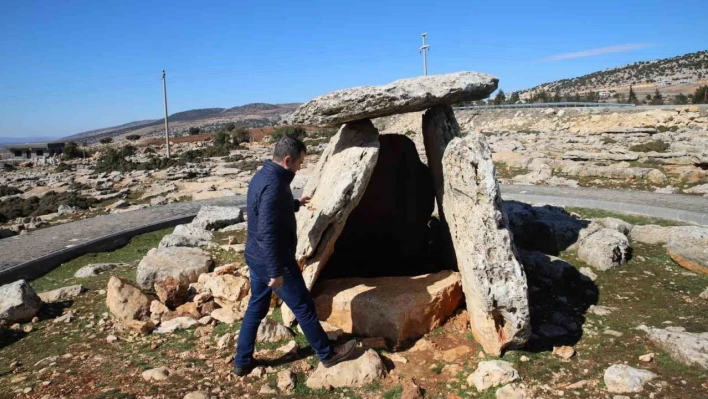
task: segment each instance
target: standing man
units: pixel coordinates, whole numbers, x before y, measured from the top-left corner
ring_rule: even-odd
[[[310,201],[308,196],[295,201],[289,186],[303,162],[306,154],[306,146],[298,139],[285,135],[275,145],[273,160],[267,160],[250,181],[247,197],[248,233],[245,254],[246,262],[250,270],[251,296],[241,327],[234,364],[234,375],[245,376],[254,368],[253,352],[259,325],[268,312],[272,290],[276,293],[293,312],[306,338],[325,367],[330,367],[350,358],[357,343],[353,340],[334,350],[318,319],[313,301],[295,259],[297,241],[295,212]]]

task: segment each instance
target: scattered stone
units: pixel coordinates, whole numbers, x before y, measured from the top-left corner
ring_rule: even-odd
[[[600,271],[605,271],[623,264],[627,262],[629,247],[627,237],[623,234],[615,230],[604,228],[592,234],[581,242],[578,249],[578,257],[586,263]]]
[[[126,327],[132,331],[136,332],[141,335],[146,335],[153,331],[156,327],[155,323],[151,321],[133,320],[129,320],[124,323]]]
[[[401,396],[401,399],[423,399],[423,392],[421,388],[417,385],[416,381],[412,378],[406,378],[403,384],[403,388]]]
[[[354,355],[353,359],[338,364],[329,368],[325,368],[321,363],[317,368],[313,374],[307,380],[306,385],[311,389],[320,389],[361,387],[384,377],[385,375],[385,367],[381,359],[377,353],[371,349],[365,350],[359,349],[355,349],[358,353]]]
[[[314,300],[318,313],[329,323],[340,328],[346,333],[369,337],[383,337],[391,342],[398,343],[410,338],[417,338],[440,326],[460,305],[463,298],[459,272],[443,271],[438,273],[411,277],[386,277],[329,279],[319,282],[315,289]]]
[[[233,309],[229,308],[219,308],[213,311],[209,314],[216,320],[220,321],[220,322],[228,324],[232,324],[239,320],[243,318],[243,314],[239,314],[235,313]]]
[[[302,270],[306,286],[311,289],[325,264],[333,253],[335,243],[344,228],[346,220],[363,196],[377,162],[380,147],[378,131],[369,120],[365,120],[344,124],[330,141],[310,177],[301,195],[312,197],[311,202],[297,212],[298,239],[296,258]],[[291,326],[295,320],[294,313],[284,304],[281,309],[285,326]]]
[[[633,225],[620,219],[616,218],[608,217],[593,220],[606,228],[609,228],[617,231],[625,235],[629,235],[633,227]]]
[[[62,323],[62,322],[67,324],[72,322],[74,320],[76,316],[74,312],[73,311],[69,311],[67,312],[61,316],[54,319],[53,323],[57,324],[58,323]]]
[[[259,391],[260,396],[261,395],[272,395],[277,394],[277,391],[269,386],[267,385],[263,385]]]
[[[130,281],[113,276],[110,277],[107,288],[106,304],[111,314],[117,319],[122,321],[147,319],[150,314],[151,299],[144,294],[139,288],[133,285]]]
[[[563,359],[569,359],[575,355],[575,351],[574,348],[567,346],[563,346],[559,347],[554,347],[553,350],[552,354],[556,355],[562,358]]]
[[[188,329],[198,324],[197,320],[190,317],[178,317],[162,323],[154,332],[158,334],[172,333],[177,330]]]
[[[694,333],[686,332],[684,328],[680,327],[669,327],[665,329],[650,328],[643,325],[636,328],[647,333],[650,341],[664,350],[675,360],[689,366],[699,366],[708,371],[708,333]]]
[[[530,360],[531,359],[524,355],[523,354],[520,358],[520,361],[523,362],[529,362]]]
[[[292,332],[276,321],[267,317],[260,322],[260,324],[257,333],[257,342],[267,342],[272,343],[291,339],[293,336]]]
[[[440,354],[436,353],[436,358],[440,357],[439,358],[448,363],[456,362],[457,361],[468,356],[472,351],[470,347],[462,345],[445,351]]]
[[[654,353],[650,353],[648,354],[647,354],[639,356],[639,359],[640,361],[648,363],[648,362],[652,362],[655,356],[655,354]]]
[[[590,268],[586,267],[582,267],[579,269],[579,273],[587,278],[592,281],[596,281],[597,277],[598,277]]]
[[[192,391],[194,392],[187,393],[184,397],[183,399],[209,399],[209,396],[207,392],[203,391]]]
[[[388,346],[385,339],[381,337],[368,337],[370,338],[365,338],[361,340],[362,347],[369,348],[376,350],[387,350]]]
[[[646,244],[654,245],[659,244],[667,244],[673,227],[667,227],[655,225],[635,225],[630,232],[629,236],[631,240]]]
[[[290,341],[289,343],[282,346],[275,350],[285,355],[293,355],[297,353],[299,347],[295,341]]]
[[[223,349],[230,345],[231,345],[234,340],[234,337],[232,333],[227,333],[222,336],[221,336],[217,342],[217,348],[219,349]]]
[[[232,225],[243,222],[244,221],[243,212],[239,207],[215,206],[203,206],[200,210],[196,217],[192,221],[189,226],[203,230],[217,230]]]
[[[603,331],[603,334],[613,336],[618,338],[623,336],[624,335],[620,332],[614,330],[608,329],[607,329]]]
[[[66,301],[74,298],[78,296],[86,290],[82,285],[73,285],[71,286],[63,287],[51,291],[45,292],[38,294],[41,300],[46,303],[55,302]]]
[[[679,265],[693,272],[705,275],[708,275],[708,228],[696,226],[683,226],[681,227],[676,227],[672,230],[667,247],[668,254]]]
[[[700,294],[699,295],[700,298],[708,300],[708,287]]]
[[[206,274],[202,274],[199,278],[199,283],[203,284],[204,289],[211,294],[216,302],[223,307],[235,307],[238,303],[249,295],[250,291],[250,280],[244,277],[238,276],[231,274],[212,275]]]
[[[277,386],[280,391],[285,392],[292,392],[296,385],[296,376],[292,371],[288,370],[283,370],[277,373]]]
[[[444,213],[456,216],[448,221],[462,280],[462,284],[469,314],[472,333],[488,354],[499,356],[504,348],[521,346],[528,340],[531,331],[526,278],[523,268],[516,258],[514,246],[503,206],[490,149],[483,135],[474,132],[463,139],[455,138],[450,142],[443,156],[444,194]]]
[[[520,378],[518,371],[514,369],[512,364],[508,362],[499,360],[493,360],[489,361],[483,361],[479,362],[478,367],[475,372],[469,375],[466,382],[471,386],[474,385],[478,392],[483,392],[490,388],[514,382]]]
[[[495,394],[497,399],[531,399],[527,392],[525,385],[523,384],[514,383],[504,386],[497,390]]]
[[[188,295],[188,285],[182,283],[173,277],[171,276],[167,276],[154,284],[154,288],[157,295],[161,302],[173,309],[185,303]]]
[[[174,278],[182,284],[188,285],[193,282],[196,282],[202,273],[207,273],[212,264],[211,256],[205,251],[195,248],[169,247],[171,248],[155,248],[151,249],[138,265],[136,281],[141,288],[146,289],[151,289],[155,283],[169,276]]]
[[[144,371],[141,375],[144,380],[150,382],[157,381],[155,382],[163,381],[168,379],[170,374],[170,370],[165,367],[156,368]]]
[[[117,341],[118,339],[119,338],[114,335],[108,335],[106,338],[106,342],[110,344],[111,344]]]
[[[588,308],[588,312],[594,314],[598,316],[606,316],[612,313],[612,311],[617,310],[614,308],[598,305],[592,305]]]
[[[33,289],[23,278],[12,283],[0,286],[0,319],[11,323],[29,321],[38,313],[42,302],[40,298]]]
[[[291,117],[290,123],[294,124],[328,126],[337,126],[343,123],[404,113],[420,111],[442,104],[450,105],[463,101],[470,101],[485,98],[497,88],[498,78],[490,75],[473,72],[459,72],[449,74],[424,76],[399,80],[383,86],[366,86],[337,91],[318,97],[299,107]]]
[[[621,364],[617,364],[609,367],[604,374],[604,381],[609,392],[614,393],[634,393],[643,391],[643,385],[657,376],[655,373],[641,369],[636,369],[626,365]]]

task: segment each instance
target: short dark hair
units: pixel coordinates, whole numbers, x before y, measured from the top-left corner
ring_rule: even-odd
[[[300,140],[289,135],[283,135],[275,145],[273,158],[277,161],[283,160],[286,156],[290,156],[293,160],[297,160],[302,153],[306,153],[307,151],[305,144]]]

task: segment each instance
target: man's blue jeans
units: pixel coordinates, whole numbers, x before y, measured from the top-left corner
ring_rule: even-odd
[[[307,289],[301,271],[295,267],[285,267],[283,271],[283,286],[275,292],[293,312],[307,340],[320,360],[324,360],[333,355],[333,349],[327,335],[320,324],[316,312],[315,306],[310,293]],[[258,328],[262,320],[268,313],[272,290],[268,285],[268,280],[263,279],[250,269],[251,287],[251,297],[242,324],[237,344],[237,349],[233,364],[237,367],[244,367],[249,365],[253,360],[254,347]]]

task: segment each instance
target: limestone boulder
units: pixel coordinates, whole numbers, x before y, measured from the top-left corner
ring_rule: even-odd
[[[672,231],[667,246],[668,253],[673,260],[682,267],[697,273],[708,275],[708,228],[696,226],[683,226],[681,227],[675,227]]]
[[[625,235],[629,235],[633,227],[633,225],[620,219],[616,218],[608,217],[597,219],[594,221],[607,228],[613,229]]]
[[[651,245],[662,244],[667,244],[671,233],[674,227],[668,227],[656,225],[635,225],[629,233],[629,238],[633,241]]]
[[[191,317],[185,316],[181,316],[172,319],[161,323],[160,325],[154,332],[158,334],[164,334],[171,333],[178,330],[188,329],[195,326],[199,324],[198,321]]]
[[[244,221],[243,212],[239,207],[215,206],[203,206],[199,212],[189,225],[194,228],[202,230],[218,230]]]
[[[456,138],[450,142],[443,156],[444,195],[443,203],[461,276],[472,332],[487,353],[497,356],[507,347],[518,347],[526,342],[531,334],[526,275],[517,258],[507,216],[503,207],[490,149],[483,135],[474,133],[462,139]]]
[[[215,275],[209,274],[204,274],[199,277],[199,282],[203,285],[205,292],[209,292],[213,297],[216,303],[223,307],[234,307],[249,296],[250,290],[250,282],[247,278],[230,274]]]
[[[346,220],[363,196],[377,162],[379,151],[378,132],[369,119],[345,124],[331,140],[321,156],[317,165],[311,174],[302,195],[311,197],[310,203],[297,212],[298,240],[296,254],[297,261],[302,271],[306,286],[310,289],[334,251],[335,244],[344,227]],[[294,321],[294,316],[287,306],[283,305],[283,319],[286,326],[291,326]]]
[[[188,285],[181,283],[173,277],[169,276],[155,283],[154,286],[155,292],[162,303],[172,309],[176,308],[186,302],[188,294]]]
[[[147,320],[150,315],[150,308],[152,300],[130,281],[113,276],[108,281],[107,289],[106,304],[110,312],[116,319],[121,321],[136,320]]]
[[[698,366],[708,371],[708,332],[698,333],[692,333],[688,332],[682,327],[669,327],[665,329],[647,327],[642,325],[636,329],[644,331],[647,335],[650,341],[665,351],[675,360],[689,366]]]
[[[29,321],[39,312],[42,302],[40,298],[29,284],[25,280],[21,279],[9,284],[0,286],[0,319],[12,323]]]
[[[81,285],[72,285],[45,292],[39,294],[40,299],[45,303],[54,302],[66,301],[74,298],[78,296],[87,290]]]
[[[580,243],[578,249],[578,257],[586,263],[598,270],[605,271],[621,265],[627,262],[629,253],[629,245],[627,237],[623,234],[613,229],[603,228],[591,234]]]
[[[356,352],[352,359],[338,364],[329,368],[325,368],[321,363],[313,374],[307,380],[306,385],[311,389],[348,388],[355,387],[361,387],[371,383],[384,377],[386,372],[385,366],[379,355],[373,350],[354,349]]]
[[[85,278],[95,276],[105,271],[111,270],[120,267],[125,267],[131,265],[124,263],[103,263],[99,264],[90,264],[83,267],[76,271],[74,277],[79,278]]]
[[[399,80],[383,86],[363,86],[333,92],[316,98],[298,108],[290,118],[290,123],[295,124],[327,126],[337,126],[347,122],[425,110],[434,106],[444,104],[449,105],[465,101],[472,101],[488,97],[497,88],[498,78],[485,74],[473,72],[459,72],[442,75],[431,75]]]
[[[366,337],[383,337],[394,343],[400,343],[408,339],[417,338],[442,325],[461,304],[463,299],[462,288],[459,274],[451,271],[444,271],[436,274],[406,277],[350,278],[319,281],[313,290],[313,294],[318,316],[322,320],[342,329],[343,332]]]
[[[478,368],[471,374],[467,377],[467,382],[470,386],[474,385],[478,392],[484,392],[490,388],[514,382],[520,378],[518,371],[514,368],[512,364],[508,362],[499,360],[492,360],[490,361],[482,361],[478,364]]]
[[[276,321],[270,318],[266,317],[260,323],[257,333],[257,341],[271,343],[291,339],[293,336],[292,332]]]
[[[645,383],[657,377],[656,374],[647,370],[638,369],[622,364],[617,364],[609,367],[604,374],[604,381],[608,391],[612,393],[631,393],[642,392]]]
[[[139,286],[144,289],[148,289],[152,288],[154,284],[169,276],[174,278],[181,283],[187,285],[198,280],[199,275],[203,273],[207,273],[212,265],[211,256],[206,252],[202,250],[194,248],[176,247],[168,248],[155,248],[151,249],[138,265],[136,279]]]
[[[206,241],[201,239],[197,237],[172,234],[170,234],[163,237],[159,243],[158,248],[179,247],[194,247],[196,248],[208,245],[211,241]]]

